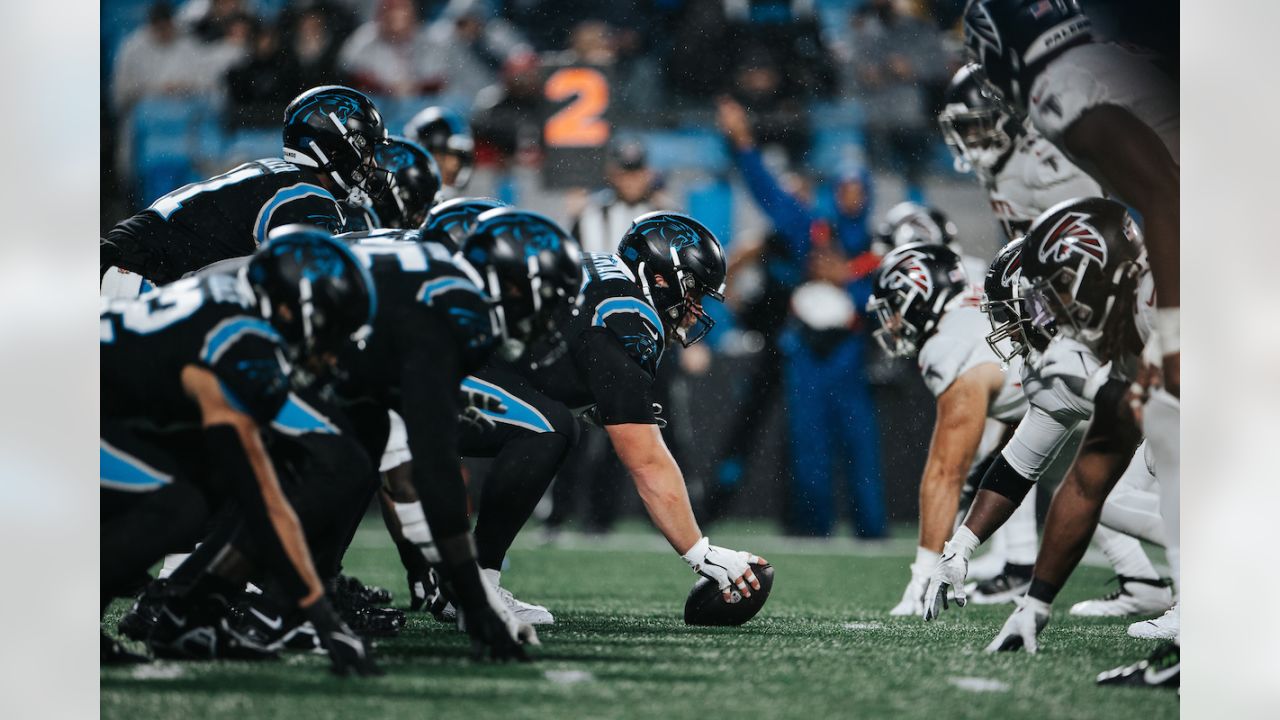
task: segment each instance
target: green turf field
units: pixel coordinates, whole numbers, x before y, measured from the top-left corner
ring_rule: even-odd
[[[940,622],[888,618],[887,611],[899,597],[914,543],[905,538],[870,547],[843,540],[821,543],[788,541],[765,529],[739,525],[714,531],[715,542],[764,554],[777,568],[775,592],[759,617],[740,629],[693,629],[680,622],[683,601],[695,578],[653,532],[637,526],[605,539],[570,537],[556,546],[536,546],[529,532],[512,552],[503,583],[524,599],[547,605],[557,616],[556,626],[539,631],[543,644],[530,664],[495,666],[469,662],[465,636],[425,615],[412,617],[402,636],[376,646],[386,677],[364,680],[332,678],[323,657],[294,655],[277,664],[165,663],[101,673],[103,718],[303,718],[467,718],[789,718],[882,717],[905,718],[1173,718],[1179,713],[1176,693],[1093,687],[1094,674],[1147,653],[1155,644],[1126,638],[1124,621],[1083,621],[1065,616],[1071,602],[1105,592],[1106,570],[1083,566],[1062,594],[1038,655],[987,656],[982,650],[1008,614],[1008,606],[954,609]],[[376,525],[363,528],[347,558],[347,571],[404,597],[404,581],[397,558]],[[111,628],[125,607],[117,601],[105,624]]]

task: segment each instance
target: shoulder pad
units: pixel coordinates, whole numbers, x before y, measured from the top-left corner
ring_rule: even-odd
[[[958,377],[971,368],[988,361],[998,364],[999,360],[985,343],[985,336],[989,326],[978,309],[967,306],[962,306],[948,312],[939,323],[938,330],[920,349],[918,363],[922,378],[935,398],[945,392]]]

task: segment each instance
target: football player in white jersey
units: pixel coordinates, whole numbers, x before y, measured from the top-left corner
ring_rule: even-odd
[[[1162,511],[1169,543],[1168,556],[1176,585],[1179,579],[1180,393],[1180,222],[1180,117],[1177,85],[1155,55],[1114,43],[1095,42],[1090,23],[1075,0],[970,0],[963,19],[966,51],[983,66],[983,74],[1002,99],[1027,116],[1042,134],[1111,193],[1134,208],[1144,218],[1145,240],[1157,301],[1148,357],[1159,360],[1161,373],[1143,373],[1139,387],[1144,404],[1140,418],[1160,476]]]
[[[896,616],[919,614],[923,609],[924,590],[955,519],[966,474],[977,452],[988,417],[1012,427],[1021,417],[1026,407],[1016,367],[1006,370],[984,340],[988,324],[978,308],[979,297],[964,271],[960,257],[946,246],[915,243],[896,248],[883,257],[875,278],[867,312],[880,325],[874,335],[888,354],[900,357],[917,357],[923,381],[937,399],[936,425],[920,487],[920,534],[915,562],[911,566],[911,578],[899,603],[890,612]]]
[[[994,353],[1006,362],[1022,357],[1021,381],[1030,407],[982,481],[982,487],[1018,503],[1019,514],[1033,494],[1028,491],[1043,478],[1060,479],[1071,465],[1093,412],[1093,400],[1083,396],[1083,389],[1104,365],[1087,345],[1066,336],[1052,340],[1027,321],[1018,289],[1023,242],[1021,238],[1006,245],[996,257],[986,278],[983,307],[994,329],[987,340]],[[1166,580],[1162,580],[1135,536],[1163,545],[1163,533],[1159,531],[1158,498],[1152,490],[1143,450],[1138,451],[1117,488],[1104,505],[1103,522],[1095,534],[1095,541],[1116,570],[1119,589],[1104,598],[1079,602],[1069,612],[1084,616],[1113,616],[1159,613],[1169,609],[1173,599]],[[945,555],[951,562],[935,569],[926,594],[925,620],[937,616],[938,593],[955,584],[958,602],[976,601],[972,594],[967,598],[954,574],[967,561],[963,554]]]
[[[1031,224],[1044,210],[1066,199],[1103,195],[1099,184],[1073,164],[1051,143],[1046,140],[1029,124],[1009,115],[982,81],[979,65],[969,62],[954,75],[946,92],[939,122],[944,138],[953,154],[957,172],[972,171],[988,193],[993,212],[1010,240],[1023,236]]]
[[[1045,213],[1033,226],[1020,253],[1024,309],[1034,331],[1054,326],[1061,340],[1078,342],[1077,360],[1089,375],[1071,394],[1093,402],[1094,413],[1075,461],[1051,505],[1030,589],[987,650],[994,651],[1025,649],[1035,652],[1038,636],[1050,619],[1052,602],[1082,556],[1102,512],[1104,502],[1129,464],[1142,438],[1126,396],[1140,366],[1142,349],[1150,333],[1150,316],[1154,301],[1139,232],[1123,205],[1098,197],[1065,202]],[[947,545],[931,582],[928,617],[935,617],[946,604],[946,588],[963,580],[965,558],[1031,487],[1025,476],[992,468],[963,525]],[[1143,663],[1100,675],[1099,683],[1177,686],[1179,647],[1172,643],[1161,646]],[[1166,536],[1166,548],[1176,541]]]

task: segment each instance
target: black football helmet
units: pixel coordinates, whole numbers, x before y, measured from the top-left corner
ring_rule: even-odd
[[[508,361],[517,359],[531,343],[553,331],[556,310],[573,302],[582,284],[582,256],[577,241],[552,220],[540,214],[503,206],[483,213],[461,246],[461,255],[479,276],[481,285],[494,303],[495,326],[503,340],[502,354]]]
[[[1007,364],[1016,356],[1025,356],[1029,349],[1044,351],[1057,328],[1052,324],[1042,327],[1033,326],[1030,322],[1026,310],[1020,282],[1021,272],[1021,253],[1025,238],[1017,238],[1001,248],[993,260],[984,280],[984,296],[980,309],[987,314],[993,331],[986,337],[989,347]]]
[[[420,235],[424,241],[437,242],[445,246],[451,253],[456,252],[475,226],[479,216],[487,211],[508,206],[504,202],[491,198],[455,198],[436,205],[428,212],[425,220],[421,227]]]
[[[344,86],[332,85],[313,88],[296,97],[285,109],[283,133],[284,159],[297,165],[313,168],[329,176],[346,192],[358,188],[372,199],[379,196],[387,189],[387,177],[385,171],[380,170],[375,159],[377,149],[388,142],[386,129],[381,115],[370,99],[362,93]]]
[[[954,157],[955,168],[959,173],[973,171],[985,185],[992,183],[995,170],[1013,149],[1015,140],[1021,129],[1020,124],[1007,113],[1002,105],[993,95],[981,76],[981,67],[971,62],[963,66],[953,77],[944,95],[944,106],[938,118],[942,134]]]
[[[983,74],[1002,100],[1021,113],[1025,112],[1030,84],[1041,66],[1061,51],[1091,38],[1091,21],[1081,10],[1078,0],[969,0],[963,20],[965,50],[971,59],[981,65]]]
[[[655,210],[636,218],[619,243],[617,254],[635,276],[645,296],[662,318],[666,335],[678,339],[685,348],[703,339],[715,325],[715,321],[702,308],[704,297],[723,302],[727,268],[722,246],[713,233],[698,221],[685,214]]]
[[[455,156],[459,162],[457,173],[447,184],[458,190],[464,189],[469,182],[474,162],[474,140],[466,120],[457,112],[441,106],[430,106],[421,111],[406,124],[404,135],[419,143],[443,165],[439,155],[446,154]]]
[[[934,332],[949,302],[967,291],[969,283],[958,254],[943,245],[915,243],[893,249],[882,260],[874,276],[872,293],[867,305],[867,314],[877,319],[879,327],[872,333],[887,354],[899,357],[913,357]]]
[[[434,204],[442,186],[439,169],[432,156],[417,144],[402,137],[392,136],[387,144],[379,146],[375,154],[375,159],[379,167],[388,174],[388,190],[372,200],[373,208],[381,228],[411,229],[419,227],[425,220],[428,212]]]
[[[1021,253],[1021,280],[1029,321],[1037,328],[1047,328],[1051,322],[1058,332],[1094,347],[1110,332],[1110,323],[1132,315],[1139,278],[1146,269],[1146,259],[1139,230],[1123,205],[1110,199],[1091,197],[1065,201],[1045,211],[1031,227]]]
[[[245,276],[259,303],[260,312],[285,339],[293,362],[314,360],[322,353],[338,353],[352,341],[361,347],[371,333],[377,306],[376,290],[368,271],[346,246],[323,230],[309,225],[291,224],[273,230],[245,267]]]

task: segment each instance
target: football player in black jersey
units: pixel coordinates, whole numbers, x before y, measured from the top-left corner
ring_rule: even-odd
[[[380,455],[387,443],[389,409],[403,418],[412,462],[411,484],[419,501],[397,503],[393,510],[405,538],[439,571],[446,589],[459,606],[459,625],[470,633],[477,653],[499,659],[524,658],[523,642],[537,642],[532,627],[515,619],[480,570],[467,513],[467,499],[460,468],[460,394],[465,378],[478,372],[493,356],[516,358],[530,342],[549,333],[554,312],[574,299],[581,280],[580,254],[574,241],[552,222],[536,214],[505,208],[488,212],[462,247],[464,262],[438,244],[396,241],[381,232],[350,247],[369,266],[380,297],[373,338],[362,352],[352,352],[340,359],[345,375],[336,385],[338,397],[372,458]]]
[[[503,560],[517,534],[544,493],[577,437],[577,420],[566,406],[541,394],[507,362],[495,357],[483,368],[461,381],[466,404],[458,446],[463,457],[486,457],[494,460],[482,488],[475,531],[480,567],[502,601],[517,620],[533,625],[554,623],[553,615],[544,607],[520,601],[500,585]],[[396,506],[417,502],[404,425],[399,416],[393,416],[389,443],[380,465],[385,471],[382,496],[383,513],[407,570],[411,609],[418,610],[429,602],[431,611],[442,621],[456,620],[456,610],[437,590],[435,579],[421,553],[402,536],[395,512]],[[503,207],[497,200],[458,198],[435,207],[421,231],[395,230],[347,233],[338,237],[348,242],[421,241],[434,244],[452,256],[488,210]],[[524,225],[561,233],[552,221],[531,213],[498,213],[498,222],[483,224],[480,233],[505,232],[517,226],[510,219],[521,218]]]
[[[388,189],[373,199],[353,193],[347,200],[344,209],[348,217],[344,231],[367,231],[382,228],[418,228],[426,219],[427,213],[435,204],[442,187],[440,171],[432,156],[416,143],[403,137],[391,136],[387,145],[379,146],[375,153],[377,165],[388,174]]]
[[[285,408],[295,368],[305,368],[312,377],[331,366],[337,354],[368,339],[377,302],[372,279],[348,249],[320,230],[296,225],[278,229],[238,275],[221,274],[187,279],[163,287],[143,299],[113,299],[102,309],[100,326],[101,396],[100,478],[101,482],[102,604],[125,592],[165,553],[196,541],[211,510],[235,507],[263,553],[272,576],[316,628],[337,673],[378,673],[362,641],[339,620],[325,595],[295,513],[283,494],[260,430]],[[169,607],[170,615],[150,644],[157,654],[174,657],[262,657],[270,654],[231,632],[224,622],[202,624],[195,617],[203,608]],[[125,656],[103,635],[103,662]]]
[[[726,267],[719,239],[697,220],[679,213],[659,211],[637,217],[620,243],[616,255],[588,253],[583,260],[584,281],[574,306],[562,309],[558,334],[534,344],[517,365],[539,391],[572,408],[589,408],[586,418],[603,426],[624,465],[629,471],[650,517],[674,549],[688,562],[694,571],[716,582],[728,601],[734,589],[746,596],[761,586],[750,566],[764,561],[753,555],[712,545],[700,530],[691,508],[683,476],[661,435],[653,394],[654,377],[666,343],[676,340],[686,347],[703,339],[715,323],[701,307],[706,298],[722,301]]]
[[[431,153],[439,165],[444,183],[443,199],[451,199],[459,196],[469,183],[474,163],[474,139],[466,120],[457,112],[441,106],[431,106],[422,110],[407,123],[404,134],[417,142]]]
[[[101,251],[102,293],[111,297],[134,297],[149,285],[163,285],[221,259],[251,255],[272,229],[291,223],[303,223],[339,232],[345,220],[338,203],[356,189],[372,198],[379,198],[388,186],[386,173],[378,168],[375,151],[387,142],[387,132],[380,113],[366,95],[342,86],[321,86],[298,95],[284,111],[283,158],[269,158],[250,162],[207,180],[182,187],[154,201],[150,207],[116,225],[109,233]]]

